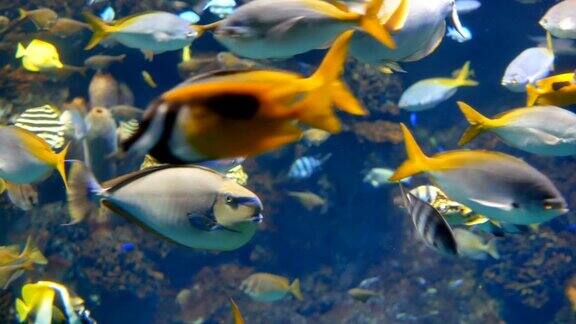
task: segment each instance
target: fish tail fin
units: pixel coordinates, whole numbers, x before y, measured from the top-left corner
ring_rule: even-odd
[[[20,322],[25,322],[30,312],[31,308],[26,305],[23,300],[22,300],[18,298],[16,300],[15,306],[17,315]]]
[[[295,279],[291,284],[290,287],[290,291],[292,295],[294,295],[295,298],[301,301],[304,299],[302,294],[301,289],[300,281],[299,279]]]
[[[388,30],[394,32],[400,31],[403,28],[406,21],[407,20],[410,7],[410,0],[402,0],[398,6],[396,10],[388,20],[385,25]]]
[[[49,262],[48,261],[36,244],[32,239],[29,235],[24,249],[21,254],[27,257],[32,261],[37,264],[46,264]]]
[[[65,165],[66,158],[70,145],[70,143],[68,143],[61,152],[56,155],[55,167],[60,175],[66,188],[66,191],[69,191],[70,188],[67,180],[66,169],[66,163]]]
[[[93,32],[92,37],[84,49],[89,50],[93,48],[112,32],[113,27],[105,23],[105,22],[94,15],[88,12],[84,12],[83,15],[87,22],[90,26]]]
[[[491,257],[495,259],[499,259],[500,257],[500,255],[497,249],[497,240],[494,238],[493,238],[487,243],[486,247],[486,251]]]
[[[18,11],[19,15],[18,19],[21,20],[26,19],[28,17],[28,13],[25,9],[21,8],[19,8]]]
[[[221,21],[217,21],[206,25],[191,25],[191,26],[197,33],[196,38],[200,38],[205,32],[214,30],[215,29],[219,26],[220,22]]]
[[[479,83],[476,81],[470,79],[471,73],[470,65],[470,61],[467,61],[463,66],[458,72],[454,80],[456,82],[457,86],[477,86]]]
[[[333,103],[343,110],[352,114],[361,115],[367,114],[362,106],[340,78],[343,72],[348,52],[348,43],[354,31],[347,31],[336,39],[317,70],[308,78],[304,79],[299,86],[303,86],[303,88],[308,90],[306,96],[298,105],[303,108],[308,109],[299,109],[299,117],[305,124],[334,133],[341,131],[341,124],[333,110]]]
[[[16,52],[15,57],[16,58],[21,58],[25,56],[26,54],[26,48],[21,44],[23,43],[18,43]]]
[[[0,180],[0,195],[4,193],[8,188],[8,186],[5,180],[1,179]]]
[[[81,161],[74,161],[71,166],[69,173],[70,189],[68,193],[69,212],[71,217],[71,221],[68,225],[79,223],[86,217],[95,213],[99,206],[98,198],[102,195],[103,190],[93,175]]]
[[[458,145],[465,145],[471,141],[491,126],[490,124],[491,120],[481,114],[469,105],[463,102],[459,101],[457,103],[459,108],[467,120],[470,125],[466,130],[459,141]]]
[[[427,170],[427,162],[429,159],[423,152],[416,141],[408,128],[402,123],[400,124],[402,131],[403,135],[407,154],[407,160],[401,164],[399,168],[395,170],[394,174],[390,177],[389,181],[393,182],[397,182],[401,180],[419,173],[423,172]]]
[[[538,90],[534,85],[530,84],[529,83],[526,87],[527,99],[526,105],[527,107],[531,107],[534,106],[540,95],[539,91]]]
[[[359,22],[359,27],[369,34],[374,38],[386,46],[392,49],[396,49],[396,44],[394,40],[384,25],[380,21],[378,15],[381,8],[383,4],[384,0],[371,0],[367,5],[365,13],[360,17]],[[400,9],[403,7],[400,3],[399,7]],[[408,0],[402,0],[402,2],[406,2]]]

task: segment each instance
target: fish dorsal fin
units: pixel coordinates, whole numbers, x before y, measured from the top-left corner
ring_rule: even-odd
[[[268,30],[267,34],[268,34],[270,38],[277,38],[277,35],[283,35],[285,34],[303,19],[306,17],[302,16],[297,16],[282,22],[269,30]]]
[[[156,13],[156,11],[149,10],[149,11],[142,12],[133,14],[119,19],[115,20],[113,26],[116,27],[120,27],[129,21],[135,18],[146,15],[154,13]]]
[[[385,25],[389,31],[394,32],[399,32],[403,28],[408,17],[410,6],[410,0],[400,0],[400,3],[394,12],[387,21]]]

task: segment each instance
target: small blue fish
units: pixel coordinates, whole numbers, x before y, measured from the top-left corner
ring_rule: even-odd
[[[410,123],[412,126],[416,126],[417,124],[417,114],[416,112],[412,112],[410,115]]]
[[[123,243],[120,247],[121,252],[126,253],[131,252],[135,250],[135,244],[128,242],[127,243]]]
[[[288,177],[292,179],[305,179],[309,178],[321,168],[324,163],[331,157],[331,154],[328,154],[321,158],[305,156],[298,159],[294,161],[290,168],[288,173]]]
[[[460,14],[465,14],[476,10],[481,7],[481,3],[479,1],[475,0],[457,0],[455,3],[456,9],[459,15]]]
[[[460,32],[456,30],[456,29],[452,27],[448,27],[448,30],[446,34],[447,37],[457,42],[462,43],[468,41],[472,39],[472,35],[471,31],[467,28],[463,26],[462,30]]]
[[[457,280],[452,280],[448,283],[448,287],[451,289],[456,289],[461,287],[464,282],[464,280],[462,279],[455,279]]]
[[[112,22],[115,18],[115,13],[114,9],[110,6],[109,6],[105,8],[100,15],[100,17],[103,21],[108,22]]]
[[[220,18],[224,18],[232,14],[237,4],[236,4],[235,0],[209,0],[203,9],[203,12],[207,10],[211,13],[219,17]]]
[[[180,13],[178,16],[182,19],[187,21],[191,24],[196,24],[200,19],[200,17],[196,12],[192,11],[187,11]]]

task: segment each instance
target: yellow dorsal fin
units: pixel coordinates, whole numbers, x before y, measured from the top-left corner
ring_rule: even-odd
[[[400,125],[403,134],[407,156],[407,160],[404,162],[400,166],[389,179],[391,181],[396,182],[419,173],[427,171],[430,158],[425,155],[409,130],[402,122]]]
[[[457,86],[477,86],[479,83],[476,81],[468,79],[470,78],[471,71],[470,68],[470,61],[467,61],[463,66],[458,72],[454,80]]]
[[[409,11],[410,7],[410,0],[401,0],[396,10],[388,20],[385,25],[388,30],[392,32],[398,32],[403,28],[408,16]]]

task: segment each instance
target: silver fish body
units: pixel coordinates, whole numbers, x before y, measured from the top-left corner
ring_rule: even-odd
[[[560,38],[576,39],[576,0],[566,0],[556,4],[550,8],[539,22],[540,25],[554,36]]]
[[[53,168],[33,155],[26,146],[23,140],[17,133],[13,125],[8,127],[0,127],[0,147],[3,147],[0,151],[0,178],[15,184],[24,184],[37,182],[44,179],[52,172]]]
[[[554,54],[549,51],[548,49],[540,47],[533,47],[525,50],[510,63],[506,69],[502,79],[501,84],[510,90],[516,92],[525,92],[526,86],[535,82],[548,76],[553,69],[554,61]]]

